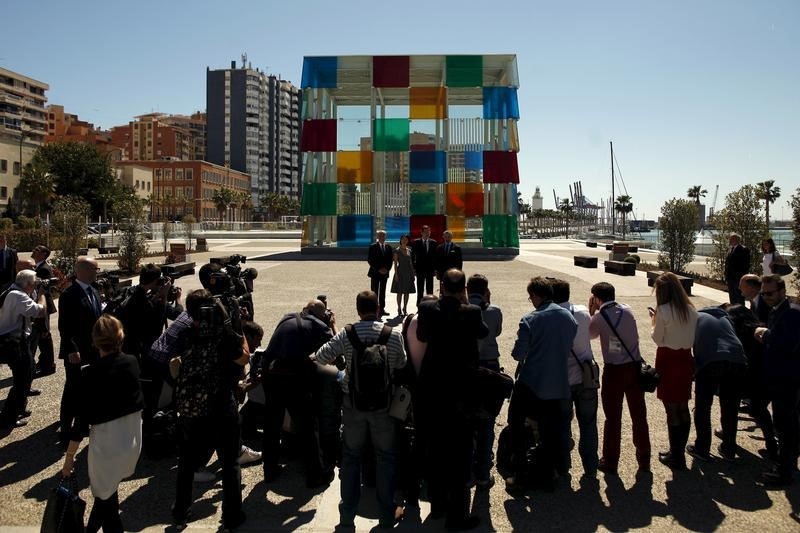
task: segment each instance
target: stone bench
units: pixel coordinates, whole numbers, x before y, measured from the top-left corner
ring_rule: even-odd
[[[605,272],[625,276],[635,276],[636,264],[632,262],[608,260],[604,262]]]
[[[102,255],[111,254],[118,254],[120,249],[119,246],[111,246],[109,247],[102,247],[98,248],[98,253]]]
[[[638,246],[628,246],[628,252],[631,253],[638,253]]]
[[[691,296],[691,292],[693,285],[694,280],[690,277],[678,275],[676,275],[687,295]],[[647,282],[648,286],[653,287],[657,278],[665,272],[662,271],[648,271],[646,275],[647,275]]]
[[[598,258],[589,256],[574,256],[574,266],[580,266],[586,268],[598,268]]]
[[[195,248],[197,252],[204,252],[208,251],[208,247],[206,238],[204,237],[197,237],[196,240],[196,244]]]
[[[161,265],[162,274],[166,275],[172,278],[180,277],[186,275],[192,275],[195,271],[195,262],[182,262],[180,263],[176,263]]]
[[[596,242],[588,241],[585,243],[587,247],[593,248],[597,248],[598,243]]]

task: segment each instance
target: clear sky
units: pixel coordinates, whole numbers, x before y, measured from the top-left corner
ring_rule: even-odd
[[[638,217],[655,218],[664,200],[684,194],[691,185],[703,185],[711,195],[719,184],[719,207],[725,194],[744,184],[773,178],[784,193],[771,212],[779,219],[787,197],[800,183],[800,0],[700,0],[540,1],[406,0],[402,2],[307,0],[278,2],[265,0],[145,0],[126,2],[87,0],[14,0],[3,3],[0,37],[0,66],[49,83],[48,100],[105,129],[147,112],[188,113],[205,108],[205,67],[224,68],[245,51],[253,65],[299,84],[303,55],[493,53],[517,53],[520,76],[520,189],[528,199],[538,184],[545,197],[545,207],[553,207],[553,188],[561,198],[568,195],[568,184],[581,178],[586,195],[596,202],[610,195],[609,139],[614,141],[615,152]]]

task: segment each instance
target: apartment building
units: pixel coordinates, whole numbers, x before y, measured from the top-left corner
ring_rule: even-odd
[[[197,134],[195,129],[171,125],[165,121],[170,117],[162,113],[150,113],[135,117],[128,125],[118,126],[111,128],[111,143],[115,146],[124,148],[130,160],[154,160],[167,159],[192,160],[196,158],[197,144],[202,142],[202,138]]]

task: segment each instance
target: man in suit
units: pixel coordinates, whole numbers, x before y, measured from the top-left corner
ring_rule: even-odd
[[[421,238],[414,240],[411,247],[411,251],[412,263],[416,277],[417,289],[417,307],[422,302],[423,290],[425,294],[433,294],[433,279],[435,268],[434,259],[437,242],[430,238],[431,232],[429,225],[422,226]]]
[[[479,364],[479,352],[478,339],[486,337],[490,331],[482,319],[481,308],[468,303],[465,276],[460,270],[450,269],[442,277],[442,294],[440,299],[420,302],[416,334],[418,340],[427,344],[418,379],[417,395],[414,400],[415,418],[421,448],[427,451],[429,462],[426,467],[432,516],[446,514],[446,528],[458,530],[470,529],[478,526],[479,518],[470,514],[468,485],[472,461],[473,421],[478,408],[475,392],[469,385]]]
[[[55,370],[54,357],[54,349],[50,329],[50,314],[56,313],[56,307],[49,289],[43,289],[47,309],[47,313],[44,317],[33,320],[30,342],[30,353],[35,357],[37,346],[40,352],[37,366],[33,377],[42,377],[53,374]],[[50,254],[50,249],[42,244],[34,247],[31,257],[35,263],[34,269],[39,280],[48,280],[53,278],[53,271],[47,260]]]
[[[100,294],[92,285],[96,279],[99,268],[96,260],[83,255],[77,259],[75,266],[75,281],[59,297],[59,314],[58,327],[60,335],[59,358],[64,360],[66,379],[61,401],[60,418],[60,440],[66,443],[77,412],[80,393],[81,365],[90,363],[98,359],[98,354],[92,343],[92,328],[102,312]]]
[[[750,269],[750,250],[741,243],[741,236],[733,232],[729,237],[729,251],[726,257],[724,275],[728,287],[729,299],[731,304],[737,303],[744,304],[744,298],[739,288],[739,284],[741,277],[748,273]]]
[[[16,250],[7,246],[6,235],[1,233],[0,234],[0,290],[7,288],[10,284],[14,282],[16,275],[16,267],[18,259]]]
[[[371,280],[371,290],[379,296],[380,316],[385,316],[389,314],[385,309],[385,295],[387,282],[393,262],[393,254],[391,246],[385,243],[387,233],[383,230],[378,230],[376,236],[376,242],[371,245],[368,250],[368,261],[369,267],[368,276]]]
[[[447,229],[443,234],[443,243],[436,247],[435,256],[435,267],[437,279],[441,281],[442,277],[447,270],[454,268],[462,271],[463,263],[461,247],[452,242],[452,233]]]

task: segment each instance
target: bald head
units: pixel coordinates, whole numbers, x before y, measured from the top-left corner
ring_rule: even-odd
[[[322,301],[318,299],[311,299],[305,307],[305,311],[319,319],[323,319],[325,315],[326,307]]]
[[[98,268],[99,269],[97,261],[93,258],[86,256],[79,256],[75,265],[75,274],[77,279],[82,282],[88,284],[92,283],[96,280]]]
[[[754,274],[746,274],[740,278],[739,287],[742,294],[747,300],[754,300],[760,291],[762,283],[760,277]]]
[[[31,259],[19,259],[16,264],[16,271],[17,273],[23,270],[35,270],[35,262]]]

